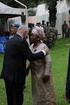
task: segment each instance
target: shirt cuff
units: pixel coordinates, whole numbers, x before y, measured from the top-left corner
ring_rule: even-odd
[[[42,51],[44,54],[45,56],[46,54],[46,53],[43,49]]]

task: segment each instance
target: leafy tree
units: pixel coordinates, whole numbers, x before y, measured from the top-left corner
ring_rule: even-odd
[[[48,6],[49,12],[49,21],[51,26],[55,26],[56,22],[56,15],[57,11],[56,7],[57,3],[57,0],[50,0],[52,1],[48,2],[48,4],[49,8]]]

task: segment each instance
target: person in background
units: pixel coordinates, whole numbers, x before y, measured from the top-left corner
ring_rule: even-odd
[[[67,73],[66,86],[66,99],[70,104],[70,50],[69,52],[68,65]]]
[[[7,41],[5,51],[3,63],[3,66],[1,74],[1,78],[4,79],[5,85],[6,90],[7,100],[8,105],[22,105],[23,103],[23,96],[25,84],[25,80],[27,72],[26,69],[26,60],[29,59],[31,61],[39,59],[43,59],[44,57],[47,53],[46,49],[45,48],[38,53],[36,54],[32,54],[31,49],[30,51],[29,46],[26,40],[28,36],[28,30],[26,26],[20,26],[18,29],[16,34],[11,38]]]
[[[46,32],[46,28],[47,28],[44,20],[42,20],[42,26],[44,29],[45,34]]]
[[[10,34],[9,39],[13,37],[16,33],[18,28],[19,28],[19,24],[15,24],[11,26],[10,29]]]
[[[33,61],[30,63],[31,72],[32,86],[32,91],[33,105],[56,105],[56,102],[54,89],[52,77],[51,64],[52,64],[50,54],[48,53],[48,55],[45,55],[44,59],[41,59]],[[35,54],[39,52],[45,48],[47,51],[47,52],[49,51],[48,46],[47,48],[46,44],[44,44],[42,40],[43,38],[43,31],[39,28],[35,27],[32,31],[31,34],[32,32],[32,39],[33,43],[30,47],[31,51]]]
[[[62,34],[63,38],[65,38],[68,30],[68,26],[65,20],[64,23],[62,25]]]
[[[31,41],[31,31],[34,27],[34,24],[29,23],[28,25],[29,31],[28,35],[29,33],[29,40],[30,46],[32,42]]]

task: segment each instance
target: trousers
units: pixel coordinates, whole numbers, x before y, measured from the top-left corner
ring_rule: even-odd
[[[23,103],[23,98],[24,84],[22,83],[17,83],[5,80],[5,85],[7,98],[7,104],[10,105],[22,105]]]

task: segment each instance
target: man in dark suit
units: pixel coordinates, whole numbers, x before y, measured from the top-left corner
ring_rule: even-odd
[[[30,61],[44,58],[44,57],[46,53],[46,49],[36,54],[32,54],[31,50],[29,48],[28,44],[26,40],[28,33],[28,29],[24,26],[23,26],[19,27],[19,28],[16,35],[15,35],[10,39],[7,41],[6,46],[4,58],[3,67],[1,75],[1,78],[3,78],[5,82],[5,83],[7,98],[8,105],[22,105],[23,101],[23,94],[25,82],[26,74],[26,60],[29,59]]]

